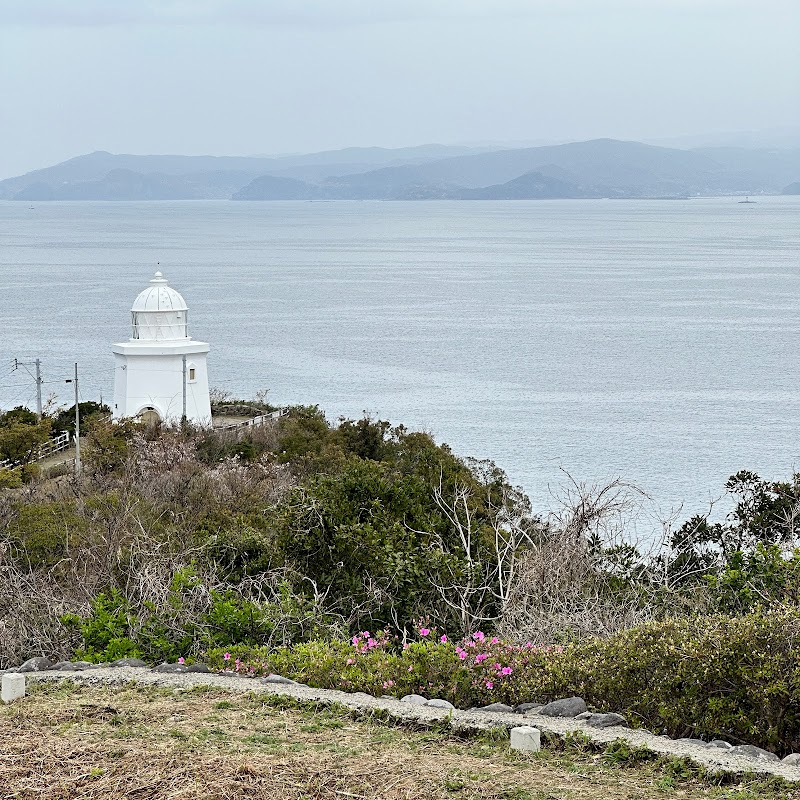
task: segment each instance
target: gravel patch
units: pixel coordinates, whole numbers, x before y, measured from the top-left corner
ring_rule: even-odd
[[[579,731],[600,745],[622,739],[634,747],[645,747],[664,756],[685,757],[715,773],[775,775],[792,782],[800,782],[800,767],[778,761],[764,761],[715,746],[657,736],[647,731],[615,726],[600,728],[592,727],[583,720],[545,716],[531,710],[523,714],[492,711],[447,709],[386,698],[375,698],[365,694],[311,688],[301,684],[266,682],[258,679],[215,673],[174,673],[154,672],[149,669],[123,666],[80,671],[41,671],[27,673],[28,682],[69,680],[88,686],[114,686],[136,683],[178,690],[188,690],[198,686],[210,686],[236,693],[258,693],[295,698],[300,701],[342,705],[358,712],[380,711],[396,721],[426,726],[448,720],[455,732],[467,733],[504,727],[510,730],[523,724],[540,729],[543,738],[564,736]]]

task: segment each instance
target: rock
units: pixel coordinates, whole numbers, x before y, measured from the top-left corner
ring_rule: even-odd
[[[3,674],[0,686],[0,699],[4,703],[9,703],[25,696],[26,680],[24,674],[12,673],[8,673]]]
[[[592,712],[587,711],[576,715],[575,720],[580,721],[582,721],[588,719],[593,716]]]
[[[202,673],[204,674],[212,672],[206,664],[201,662],[198,662],[188,666],[187,672],[192,673]]]
[[[114,667],[146,667],[149,665],[144,661],[137,658],[122,658],[115,661],[111,662],[109,666]]]
[[[167,662],[155,666],[152,670],[153,672],[162,673],[185,673],[189,671],[187,665],[179,663],[165,663]]]
[[[17,673],[22,673],[42,671],[46,671],[52,669],[52,663],[48,658],[42,657],[36,657],[27,660],[19,667],[16,670]]]
[[[624,716],[614,713],[594,713],[583,719],[588,726],[596,728],[606,728],[614,726],[627,726],[627,722]],[[584,715],[580,715],[576,718],[580,719]]]
[[[295,681],[280,675],[275,674],[271,674],[261,679],[261,682],[265,684],[276,684],[293,685],[297,685]]]
[[[796,766],[800,765],[800,753],[792,753],[782,758],[782,763],[792,766]]]
[[[546,716],[556,717],[573,718],[587,710],[585,701],[579,697],[572,697],[570,698],[560,699],[547,704],[540,709],[539,713]]]
[[[385,700],[393,700],[397,699],[393,696],[384,694],[380,696],[380,699]]]
[[[728,752],[731,755],[741,755],[755,760],[767,762],[776,762],[780,761],[777,755],[758,747],[751,745],[739,745],[731,748]]]
[[[52,665],[50,669],[54,671],[75,671],[75,666],[73,662],[69,661],[59,661]]]
[[[428,702],[427,698],[420,695],[414,694],[409,694],[401,698],[400,702],[407,703],[414,705],[424,705]]]
[[[538,714],[543,707],[543,704],[539,703],[526,703],[522,704],[514,708],[514,713],[527,715],[532,714]]]
[[[98,669],[100,667],[93,663],[85,661],[80,661],[76,662],[73,662],[73,667],[75,671],[82,671],[94,669]]]
[[[718,739],[714,739],[706,745],[711,748],[718,748],[724,750],[731,750],[733,747],[733,745],[726,741]]]
[[[541,750],[541,736],[540,731],[536,728],[528,726],[520,726],[511,729],[510,745],[512,749],[523,751],[535,752]]]
[[[508,705],[501,703],[493,703],[479,708],[476,710],[482,711],[502,713],[514,713],[514,708]]]
[[[437,708],[448,709],[455,709],[455,706],[448,701],[439,698],[435,698],[429,700],[424,703],[425,706]]]

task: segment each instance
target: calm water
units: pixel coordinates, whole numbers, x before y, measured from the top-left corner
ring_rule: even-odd
[[[72,361],[80,361],[83,399],[110,398],[112,382],[111,342],[127,338],[130,304],[157,264],[189,302],[192,334],[211,343],[211,383],[245,398],[264,388],[274,403],[318,403],[332,419],[369,412],[432,433],[461,454],[493,458],[541,505],[551,506],[550,492],[564,482],[560,467],[587,482],[621,475],[646,489],[663,509],[683,503],[686,513],[703,509],[733,471],[746,467],[771,477],[787,476],[797,466],[800,422],[800,198],[760,198],[757,205],[739,205],[735,200],[356,203],[37,203],[0,203],[0,408],[33,401],[33,384],[22,371],[11,373],[11,359],[42,357],[46,389],[67,402]]]

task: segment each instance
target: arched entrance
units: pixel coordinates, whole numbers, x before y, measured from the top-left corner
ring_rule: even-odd
[[[137,418],[142,422],[149,426],[156,426],[161,420],[159,412],[152,406],[145,407],[138,413]]]

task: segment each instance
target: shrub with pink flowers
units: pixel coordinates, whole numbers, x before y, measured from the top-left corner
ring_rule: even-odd
[[[230,653],[212,652],[208,654],[209,663],[220,668],[251,675],[279,674],[316,687],[401,696],[412,693],[447,699],[461,707],[499,702],[519,703],[529,700],[532,692],[537,696],[552,693],[557,683],[552,676],[557,649],[504,643],[479,631],[456,642],[432,628],[419,626],[415,638],[404,641],[386,631],[361,631],[348,642],[311,642],[269,650],[265,648],[233,648]]]

